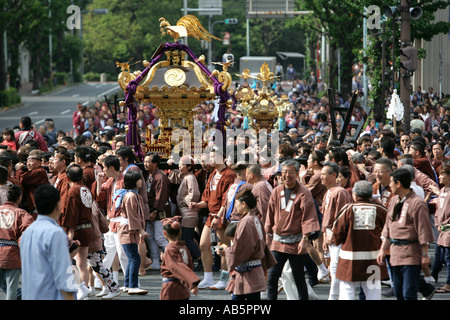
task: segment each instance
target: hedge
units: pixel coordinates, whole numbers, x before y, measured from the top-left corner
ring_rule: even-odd
[[[0,106],[2,107],[6,107],[21,103],[21,98],[16,88],[9,88],[4,91],[0,91]]]

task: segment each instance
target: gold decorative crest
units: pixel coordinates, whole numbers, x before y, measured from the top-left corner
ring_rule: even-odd
[[[176,87],[180,86],[185,83],[186,79],[186,74],[182,69],[178,68],[172,68],[168,70],[167,70],[164,75],[164,80],[169,86]]]

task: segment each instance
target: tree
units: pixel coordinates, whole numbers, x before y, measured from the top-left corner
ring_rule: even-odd
[[[345,95],[351,91],[351,67],[356,62],[356,57],[353,49],[357,46],[361,47],[362,31],[362,7],[357,1],[343,0],[336,1],[322,0],[305,0],[297,2],[299,10],[312,11],[312,15],[303,15],[298,17],[300,23],[307,33],[311,35],[311,40],[325,33],[329,43],[330,52],[327,66],[322,66],[328,73],[324,79],[330,86],[336,88],[337,76],[336,60],[334,54],[337,49],[341,49],[341,67],[344,71],[342,74],[342,91]]]
[[[110,75],[117,75],[115,61],[127,61],[131,58],[138,62],[150,58],[160,43],[172,41],[169,37],[161,35],[159,24],[159,17],[165,17],[171,24],[175,24],[184,14],[181,10],[183,2],[181,0],[164,2],[164,11],[153,9],[160,6],[160,1],[152,0],[143,1],[121,0],[94,0],[86,9],[101,8],[108,8],[108,15],[98,15],[87,13],[83,16],[83,36],[85,65],[86,71],[98,73],[105,72]],[[251,55],[257,56],[268,55],[275,56],[277,51],[289,51],[304,52],[304,38],[298,24],[293,23],[287,19],[250,19]],[[215,24],[213,34],[221,39],[226,31],[231,34],[231,48],[237,62],[240,57],[246,55],[246,19],[245,0],[223,0],[223,15],[212,16],[211,22],[223,20],[227,18],[238,18],[239,24],[229,25],[222,23]],[[230,47],[223,45],[221,41],[213,40],[212,44],[214,48],[212,61],[221,61],[223,55]],[[201,42],[193,38],[189,38],[188,42],[189,46],[198,56],[203,55],[207,56],[208,52],[207,48],[201,48]],[[194,12],[188,12],[197,16],[204,27],[208,28],[209,16],[198,15]],[[296,41],[286,41],[286,39],[299,39]],[[190,7],[196,7],[194,2]],[[237,64],[232,68],[238,68]]]
[[[328,39],[331,51],[332,52],[338,48],[342,48],[342,68],[343,72],[342,81],[343,93],[351,91],[352,64],[363,61],[363,30],[362,30],[365,7],[377,4],[381,9],[388,5],[392,7],[392,1],[383,0],[359,1],[341,0],[337,1],[331,0],[297,0],[297,6],[298,10],[310,10],[314,14],[298,17],[300,23],[307,33],[310,40],[324,33]],[[434,15],[437,10],[446,8],[449,4],[447,0],[440,1],[426,0],[418,2],[411,2],[411,7],[420,6],[423,10],[423,16],[418,20],[412,22],[412,39],[423,39],[429,41],[436,34],[449,32],[450,22],[434,22]],[[383,36],[386,41],[386,46],[392,45],[392,23],[386,22],[386,33],[381,36],[369,37],[369,46],[366,55],[365,61],[368,67],[367,73],[371,81],[372,90],[371,95],[372,104],[379,99],[381,83],[381,41]],[[330,53],[330,59],[328,63],[328,82],[331,87],[335,87],[336,71],[334,55]],[[399,31],[397,30],[397,40],[399,40]],[[400,44],[395,43],[397,50]],[[397,52],[395,57],[400,57]],[[394,60],[393,64],[399,63]]]
[[[375,114],[374,115],[377,121],[384,121],[384,111],[389,101],[387,100],[388,96],[383,97],[382,92],[390,93],[395,88],[399,88],[398,84],[400,65],[400,22],[393,23],[393,18],[383,20],[381,25],[384,25],[383,32],[379,30],[373,30],[369,35],[369,45],[367,51],[367,73],[370,79],[372,88],[369,94],[369,99],[373,102]],[[426,0],[419,3],[411,3],[410,7],[421,7],[423,12],[422,16],[417,20],[411,20],[411,39],[422,39],[429,42],[436,35],[440,33],[448,33],[450,29],[450,22],[435,22],[435,14],[438,10],[447,8],[449,4],[448,1],[438,1]],[[383,68],[381,52],[382,48],[382,43],[385,43],[386,55],[385,62],[386,70],[384,83],[382,80],[382,68]],[[381,8],[390,4],[388,1],[380,0],[373,3]],[[395,59],[392,62],[393,38],[393,28],[395,28],[396,37],[394,55]],[[426,53],[425,49],[419,49],[419,59],[425,57]],[[362,62],[362,51],[359,58]],[[395,72],[391,71],[392,65]],[[387,59],[390,62],[386,63]]]
[[[80,44],[70,33],[66,24],[67,16],[66,9],[72,3],[81,4],[86,1],[56,0],[0,0],[0,35],[6,33],[9,64],[7,71],[4,63],[0,64],[0,91],[6,89],[7,73],[9,77],[9,86],[17,88],[20,84],[19,70],[20,62],[19,47],[23,46],[29,50],[31,59],[30,67],[32,71],[33,90],[39,90],[44,83],[52,87],[51,81],[54,72],[70,72],[70,59],[77,65],[80,51],[76,49]],[[3,41],[0,41],[0,60],[5,62]],[[53,50],[50,58],[49,39],[50,33],[52,37]]]
[[[111,75],[117,74],[115,61],[127,61],[132,58],[136,61],[141,61],[145,59],[150,59],[159,44],[170,39],[160,34],[159,18],[163,16],[172,24],[176,24],[177,20],[181,17],[180,5],[169,1],[164,3],[164,11],[154,10],[160,5],[160,1],[152,0],[145,1],[141,0],[94,0],[91,5],[87,6],[88,11],[95,8],[108,8],[108,13],[104,15],[99,15],[89,12],[83,15],[83,42],[86,72],[105,72]]]
[[[0,46],[0,91],[5,90],[7,85],[7,75],[9,72],[10,84],[16,88],[17,71],[18,65],[18,44],[23,40],[21,32],[23,28],[21,25],[22,14],[26,1],[0,0],[0,33],[1,37]],[[6,35],[8,54],[5,58],[4,53],[5,51],[3,35]],[[9,55],[12,58],[11,65],[8,69],[5,61]]]

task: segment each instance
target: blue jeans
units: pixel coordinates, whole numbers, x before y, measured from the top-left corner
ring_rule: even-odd
[[[441,250],[441,258],[447,267],[446,269],[447,271],[446,285],[450,285],[450,247],[447,247],[439,246]]]
[[[422,267],[419,265],[407,265],[403,266],[391,266],[392,274],[393,277],[394,293],[398,301],[399,300],[417,300],[417,296],[419,289],[420,279],[420,275]]]
[[[138,278],[139,268],[141,260],[138,250],[138,244],[122,244],[123,248],[128,259],[128,263],[125,271],[124,278],[124,286],[128,288],[138,288]]]
[[[194,240],[195,230],[194,228],[190,228],[182,227],[182,240],[186,242],[185,243],[191,254],[193,260],[195,260],[201,257],[201,252],[197,244]]]
[[[304,270],[306,255],[300,255],[288,254],[276,251],[272,251],[272,253],[277,262],[276,264],[269,269],[268,277],[267,290],[267,300],[276,300],[278,292],[278,281],[282,273],[285,264],[288,259],[291,267],[298,292],[298,296],[300,300],[308,300],[308,289],[306,283],[304,274]]]
[[[439,272],[443,270],[441,269],[444,263],[447,267],[447,273],[446,284],[450,285],[450,266],[450,253],[450,247],[446,247],[438,245],[436,245],[435,254],[435,260],[433,266],[432,272],[432,276],[436,277],[437,279]]]
[[[17,290],[19,286],[19,284],[21,273],[21,269],[19,268],[17,269],[0,269],[0,280],[1,288],[6,294],[6,300],[17,300]]]
[[[447,271],[447,275],[446,284],[449,285],[450,285],[450,247],[443,247],[444,255],[444,260],[447,267],[446,269]]]

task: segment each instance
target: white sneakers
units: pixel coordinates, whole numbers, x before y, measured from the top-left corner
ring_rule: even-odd
[[[111,292],[108,288],[109,287],[105,287],[107,286],[103,287],[102,291],[96,295],[96,297],[100,297],[103,300],[110,300],[121,295],[121,291],[119,290],[115,292]]]
[[[201,289],[209,289],[216,284],[214,282],[212,279],[208,279],[206,278],[204,279],[199,283],[198,288]]]
[[[433,284],[437,281],[431,276],[425,276],[424,279],[427,283],[432,284]]]
[[[91,297],[96,295],[95,292],[95,288],[93,287],[89,287],[88,290],[90,291],[88,295],[88,297]]]
[[[201,289],[223,290],[226,289],[227,285],[227,282],[222,280],[220,280],[216,283],[211,279],[205,278],[199,283],[198,288]]]
[[[127,294],[128,293],[130,295],[145,295],[149,293],[147,292],[149,291],[138,288],[128,288]]]
[[[102,291],[100,293],[96,294],[96,297],[101,297],[106,296],[109,292],[110,294],[110,292],[107,286],[103,286],[102,289]]]
[[[330,282],[329,276],[330,274],[329,270],[325,268],[326,269],[319,268],[317,276],[318,280],[322,283],[326,283]]]
[[[85,300],[83,299],[87,298],[91,291],[87,288],[84,282],[83,282],[78,285],[77,298],[77,300]]]
[[[228,283],[222,280],[220,280],[212,286],[211,285],[210,289],[215,290],[224,290],[226,288],[227,284]]]
[[[101,297],[102,300],[112,300],[112,299],[121,295],[121,292],[119,291],[115,291],[117,292],[110,292],[106,295]]]

